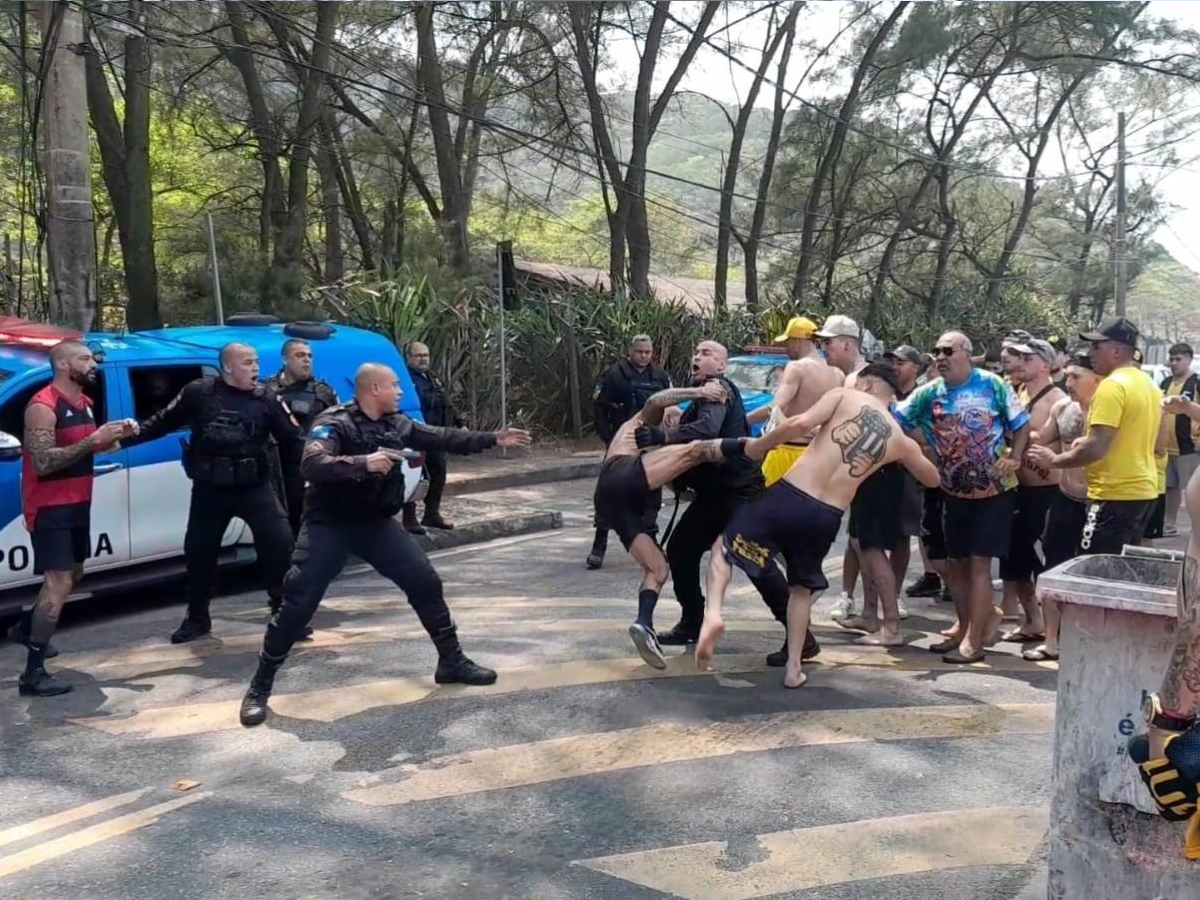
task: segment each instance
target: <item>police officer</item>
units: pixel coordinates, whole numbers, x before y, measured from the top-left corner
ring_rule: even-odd
[[[497,673],[472,662],[462,651],[438,575],[423,552],[395,518],[404,500],[403,449],[473,453],[495,446],[516,447],[530,444],[529,433],[511,428],[494,433],[449,429],[416,423],[397,411],[401,392],[396,372],[381,364],[366,363],[356,373],[354,401],[321,414],[309,434],[301,469],[309,485],[301,530],[283,587],[281,608],[268,624],[258,667],[241,706],[240,721],[245,726],[259,725],[266,717],[275,675],[332,581],[353,552],[402,589],[437,649],[439,659],[434,678],[437,683],[491,684]]]
[[[259,365],[256,349],[241,343],[229,343],[220,349],[220,375],[193,380],[163,409],[141,423],[137,437],[125,441],[126,446],[150,440],[186,426],[191,428],[190,440],[184,441],[183,465],[193,484],[184,548],[187,572],[187,613],[180,627],[171,635],[171,643],[184,643],[211,633],[209,605],[216,588],[217,560],[222,537],[232,517],[242,518],[251,528],[270,596],[275,596],[287,568],[293,540],[285,513],[271,481],[270,454],[272,436],[281,447],[297,440],[298,428],[277,398],[273,400],[258,381]]]
[[[428,345],[413,341],[406,348],[407,366],[417,394],[425,424],[445,428],[464,428],[466,423],[450,401],[443,386],[430,370],[431,357]],[[447,475],[446,453],[438,451],[429,451],[425,457],[425,467],[429,480],[428,491],[424,500],[424,516],[421,522],[417,521],[415,503],[406,504],[403,511],[403,525],[409,532],[420,535],[426,533],[425,526],[448,530],[454,527],[441,516],[440,505]]]
[[[334,388],[326,382],[313,376],[313,352],[308,342],[300,339],[288,339],[281,348],[282,366],[278,373],[264,382],[268,396],[280,399],[299,427],[296,438],[279,446],[282,479],[289,522],[294,536],[299,533],[304,494],[304,481],[300,474],[300,464],[304,446],[304,437],[318,414],[339,403]]]
[[[596,431],[607,447],[621,425],[641,410],[650,396],[672,386],[667,372],[652,363],[653,343],[649,335],[639,334],[632,339],[627,357],[608,370],[596,387],[594,397]],[[593,546],[586,561],[587,569],[596,569],[602,565],[607,546],[608,524],[597,514],[595,518],[595,533]],[[657,534],[656,522],[661,503],[661,490],[651,494],[645,510],[645,518],[650,534]]]

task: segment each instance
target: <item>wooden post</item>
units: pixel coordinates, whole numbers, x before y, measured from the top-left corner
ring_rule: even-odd
[[[42,2],[41,9],[42,38],[48,60],[43,88],[42,115],[47,186],[47,226],[50,281],[49,315],[53,322],[86,331],[92,328],[95,312],[95,242],[90,170],[89,130],[82,16],[78,3]]]

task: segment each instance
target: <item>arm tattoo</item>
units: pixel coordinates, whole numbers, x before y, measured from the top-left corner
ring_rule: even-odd
[[[65,468],[94,451],[95,443],[91,435],[76,443],[65,447],[56,447],[55,431],[51,429],[39,429],[28,431],[26,444],[30,450],[33,463],[38,475],[47,475]]]
[[[670,388],[665,390],[657,392],[648,399],[642,411],[642,418],[647,425],[656,426],[660,424],[666,408],[688,400],[693,400],[700,396],[700,388]]]
[[[1193,716],[1200,712],[1200,560],[1189,555],[1184,558],[1183,570],[1178,588],[1179,614],[1175,648],[1162,684],[1160,693],[1163,707],[1180,716]]]
[[[879,412],[865,405],[854,418],[845,420],[832,430],[830,436],[841,449],[843,461],[849,465],[850,475],[861,478],[883,459],[892,431],[891,426]]]

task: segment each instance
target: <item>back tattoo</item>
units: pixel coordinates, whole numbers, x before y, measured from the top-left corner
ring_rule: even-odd
[[[841,449],[843,461],[848,464],[850,475],[861,478],[883,459],[892,430],[886,418],[874,409],[864,405],[856,416],[841,423],[831,431],[831,438]]]

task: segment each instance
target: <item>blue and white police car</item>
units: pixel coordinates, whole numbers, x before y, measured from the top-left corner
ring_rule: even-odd
[[[743,354],[732,356],[728,359],[725,376],[738,387],[746,413],[751,413],[772,401],[784,369],[789,361],[787,356],[774,347],[748,347]],[[751,435],[757,437],[762,433],[763,424],[759,423],[751,426]]]
[[[66,338],[85,341],[99,357],[99,380],[90,394],[97,423],[120,418],[143,420],[166,405],[189,380],[217,374],[218,348],[234,340],[257,348],[264,380],[279,366],[282,343],[295,336],[313,343],[315,375],[331,384],[343,401],[352,397],[354,372],[363,361],[386,363],[396,370],[404,390],[400,411],[420,422],[419,402],[400,353],[388,339],[375,333],[343,325],[316,323],[280,323],[263,316],[230,317],[230,324],[172,328],[124,334],[77,332],[0,316],[0,616],[17,611],[30,598],[41,580],[33,575],[31,540],[22,520],[20,493],[23,419],[26,402],[51,379],[47,350]],[[183,572],[183,545],[191,486],[181,466],[181,440],[188,432],[180,431],[140,445],[96,456],[91,528],[92,553],[80,591],[85,594],[161,579]],[[242,564],[254,561],[253,539],[246,523],[234,519],[222,539],[221,564]],[[421,484],[423,456],[415,455],[405,464],[406,491],[411,499]]]

